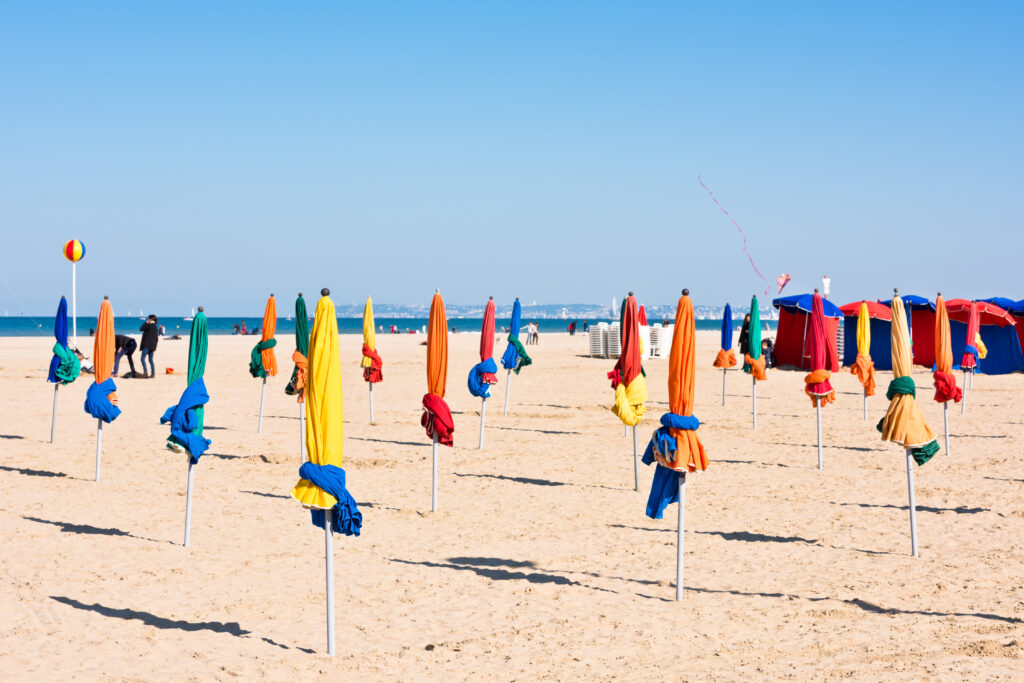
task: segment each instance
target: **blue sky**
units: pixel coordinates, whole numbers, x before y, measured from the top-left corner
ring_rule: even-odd
[[[93,3],[5,3],[0,9],[0,232],[9,248],[0,251],[0,311],[46,313],[70,287],[70,268],[58,251],[65,239],[80,238],[89,250],[79,269],[79,303],[84,311],[109,293],[118,311],[141,309],[175,316],[202,302],[212,315],[258,314],[271,290],[284,297],[330,285],[337,301],[427,302],[436,286],[454,303],[520,298],[541,303],[604,302],[630,288],[647,301],[666,304],[688,286],[699,303],[744,302],[767,286],[750,270],[737,232],[696,181],[698,173],[744,229],[757,265],[770,280],[783,271],[794,277],[786,293],[810,290],[828,272],[836,300],[889,295],[893,286],[927,295],[1024,297],[1018,265],[1022,251],[1024,8],[1020,3],[683,3],[679,2]]]

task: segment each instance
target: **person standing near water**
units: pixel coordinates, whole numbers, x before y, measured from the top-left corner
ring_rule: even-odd
[[[155,371],[154,354],[157,346],[159,335],[159,329],[157,317],[151,314],[139,329],[142,333],[141,348],[141,363],[143,372],[143,376],[151,378],[155,377]],[[147,376],[146,363],[148,357],[150,369]]]

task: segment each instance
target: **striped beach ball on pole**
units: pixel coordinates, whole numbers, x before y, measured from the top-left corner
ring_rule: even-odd
[[[85,246],[80,240],[70,240],[63,246],[63,253],[66,259],[73,263],[77,262],[83,258],[85,254]]]

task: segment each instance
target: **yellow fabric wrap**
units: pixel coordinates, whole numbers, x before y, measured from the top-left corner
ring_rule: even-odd
[[[976,347],[978,351],[979,359],[984,359],[987,355],[987,348],[984,344],[980,335],[978,332],[975,337],[975,342],[974,346]]]
[[[892,398],[882,422],[881,436],[882,440],[893,442],[908,448],[920,447],[927,444],[937,438],[934,432],[926,423],[913,395],[897,394]],[[893,378],[910,377],[912,365],[911,346],[903,303],[897,295],[892,301],[891,339],[892,353]]]
[[[645,378],[642,373],[637,375],[629,385],[619,384],[615,391],[615,404],[611,409],[626,426],[635,426],[641,422],[645,413],[645,403],[648,397],[648,390]]]
[[[858,314],[856,333],[856,338],[858,354],[862,354],[870,357],[870,344],[871,340],[870,325],[870,318],[867,303],[862,301]]]
[[[727,350],[719,350],[712,366],[716,368],[731,368],[737,366],[737,360],[734,350],[731,349]]]
[[[875,394],[876,385],[874,364],[869,355],[862,353],[858,353],[855,362],[850,368],[850,372],[858,378],[863,386],[865,396],[871,396]]]
[[[362,330],[363,328],[363,341],[370,349],[376,351],[375,342],[375,323],[371,297],[368,296],[364,308]],[[372,361],[369,357],[363,356],[361,360],[360,367],[365,368],[371,367]]]
[[[329,297],[322,297],[317,305],[309,347],[308,368],[305,405],[307,420],[306,442],[309,461],[317,465],[342,466],[343,444],[343,405],[339,345],[335,307]],[[305,479],[300,479],[291,492],[292,496],[305,507],[324,509],[329,509],[337,503],[336,499]]]

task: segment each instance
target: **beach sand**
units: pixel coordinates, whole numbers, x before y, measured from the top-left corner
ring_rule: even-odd
[[[615,361],[586,358],[587,337],[545,333],[529,351],[536,362],[511,380],[511,414],[503,418],[504,370],[487,408],[486,450],[477,450],[479,400],[468,394],[464,378],[477,359],[478,333],[451,336],[447,398],[456,416],[455,449],[441,448],[439,512],[430,511],[430,446],[418,421],[426,374],[423,335],[379,335],[385,381],[375,389],[377,425],[368,424],[367,389],[358,366],[361,337],[342,336],[346,472],[365,519],[361,538],[335,537],[338,656],[328,659],[325,652],[323,534],[289,495],[300,465],[298,407],[283,391],[290,374],[291,337],[278,340],[279,375],[269,381],[263,435],[256,435],[260,383],[246,372],[253,338],[211,336],[206,379],[212,398],[205,417],[212,448],[197,466],[191,548],[182,548],[187,458],[167,450],[159,417],[183,390],[188,340],[159,342],[157,369],[173,366],[178,375],[117,381],[123,416],[104,429],[102,482],[93,482],[95,422],[81,410],[89,375],[60,391],[56,444],[48,444],[53,389],[45,380],[52,338],[0,338],[0,541],[0,671],[10,680],[135,679],[415,680],[664,679],[754,680],[766,678],[896,680],[1020,679],[1024,674],[1024,457],[1024,376],[976,377],[964,418],[951,408],[952,451],[915,470],[921,557],[911,558],[904,451],[881,441],[874,425],[886,409],[884,372],[864,422],[860,385],[846,371],[833,377],[839,401],[823,411],[825,470],[816,469],[815,415],[798,372],[772,371],[758,389],[758,430],[750,429],[750,380],[740,372],[729,372],[727,406],[720,406],[721,372],[712,368],[718,332],[699,333],[696,410],[711,469],[688,476],[685,599],[674,602],[676,506],[657,522],[643,514],[653,468],[641,467],[641,493],[633,491],[632,442],[610,410],[613,393],[605,376]],[[645,361],[651,394],[640,436],[641,450],[667,407],[666,359]],[[930,424],[941,434],[942,410],[932,397],[930,372],[917,368],[918,399]]]

